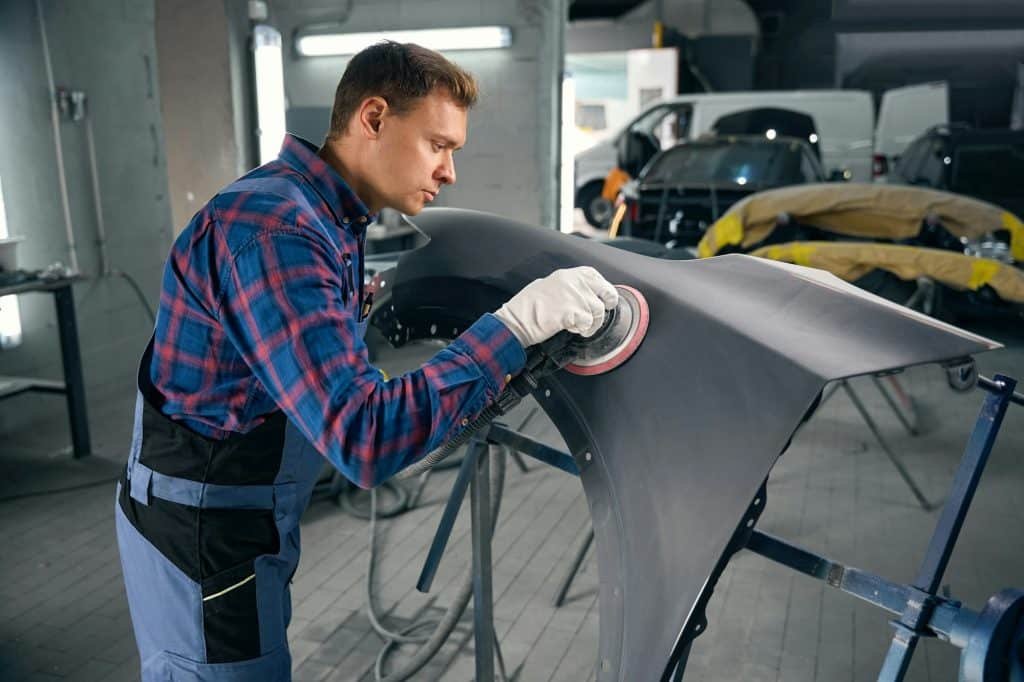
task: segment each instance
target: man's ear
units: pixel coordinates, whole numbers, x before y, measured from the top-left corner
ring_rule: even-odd
[[[365,99],[362,103],[357,113],[359,132],[369,139],[375,139],[379,136],[381,124],[388,109],[388,105],[385,99],[378,96],[373,96]]]

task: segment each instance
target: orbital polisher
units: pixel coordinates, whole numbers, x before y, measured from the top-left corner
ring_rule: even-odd
[[[524,398],[538,388],[540,379],[561,369],[576,375],[589,376],[604,374],[622,365],[636,352],[645,337],[649,322],[649,308],[646,300],[638,289],[624,285],[615,285],[619,298],[616,307],[606,312],[605,319],[596,333],[586,338],[564,330],[545,341],[528,348],[525,366],[522,372],[512,379],[495,401],[453,438],[421,460],[399,472],[397,478],[408,478],[428,470],[468,441],[472,435],[515,407]]]

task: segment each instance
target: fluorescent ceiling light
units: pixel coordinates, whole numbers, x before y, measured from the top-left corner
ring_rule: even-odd
[[[254,26],[253,41],[259,151],[260,165],[277,158],[286,131],[285,98],[283,79],[283,65],[280,33],[272,27],[263,24]]]
[[[326,33],[303,35],[298,38],[296,48],[299,54],[305,56],[334,56],[355,54],[369,46],[387,40],[403,43],[410,42],[438,51],[450,51],[507,48],[511,42],[511,32],[508,26],[479,26],[474,27],[355,33]]]

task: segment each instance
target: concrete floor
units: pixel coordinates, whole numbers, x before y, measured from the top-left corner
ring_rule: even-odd
[[[0,497],[58,487],[86,487],[0,502],[0,605],[0,680],[137,680],[137,662],[113,535],[111,476],[123,459],[130,430],[132,387],[121,392],[92,398],[90,415],[97,455],[88,462],[69,462],[67,452],[54,454],[67,440],[61,402],[54,399],[54,420],[20,433],[0,433]],[[766,511],[757,527],[844,562],[903,583],[913,578],[939,513],[920,509],[845,395],[837,392],[799,434],[771,474]],[[695,644],[685,680],[875,680],[892,632],[885,613],[749,553],[741,551],[729,564],[708,607],[709,629]],[[508,670],[523,682],[592,680],[598,633],[597,572],[593,556],[586,560],[565,606],[551,607],[557,583],[590,519],[581,486],[573,477],[532,462],[526,474],[510,463],[494,543],[496,628]],[[371,631],[365,612],[368,525],[325,500],[314,502],[303,521],[304,554],[293,588],[295,611],[290,631],[296,680],[367,680],[383,641]],[[1017,502],[1024,487],[1024,409],[1011,407],[944,581],[950,594],[977,609],[1001,587],[1024,586],[1024,513]],[[400,630],[416,617],[436,617],[451,601],[469,556],[468,519],[461,514],[430,598],[413,588],[455,472],[437,472],[416,509],[379,524],[381,551],[376,588],[387,626]],[[915,400],[922,434],[913,438],[900,426],[868,378],[853,383],[895,451],[932,501],[944,497],[983,395],[952,393],[938,367],[909,369],[899,380]],[[413,679],[470,680],[474,675],[470,607],[453,636],[432,663]],[[956,680],[958,653],[950,645],[926,640],[915,656],[908,680]],[[1009,347],[978,358],[983,372],[1024,377],[1024,330],[981,329]],[[421,347],[385,353],[379,364],[396,371],[434,351]],[[562,445],[551,426],[541,415],[525,431],[554,445]]]

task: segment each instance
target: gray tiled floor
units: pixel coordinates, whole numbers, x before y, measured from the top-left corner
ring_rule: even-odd
[[[137,663],[113,536],[111,484],[0,502],[0,680],[136,680]],[[845,396],[839,392],[821,408],[773,470],[761,529],[897,581],[911,580],[939,513],[920,510]],[[874,680],[891,634],[886,614],[749,553],[740,552],[723,574],[708,609],[710,628],[694,645],[686,680]],[[525,475],[509,462],[493,554],[496,629],[508,669],[523,681],[591,680],[598,635],[597,567],[588,556],[564,607],[551,607],[558,579],[590,519],[580,485],[574,478],[534,463]],[[368,526],[325,501],[314,502],[303,523],[305,553],[293,587],[294,617],[290,632],[296,680],[366,680],[383,641],[371,631],[365,611]],[[1012,409],[982,482],[945,581],[954,596],[977,608],[1000,587],[1024,585],[1024,547],[1019,534],[1024,514],[1017,502],[1024,485],[1024,409]],[[381,523],[376,591],[388,627],[402,628],[418,616],[438,617],[454,597],[469,557],[468,521],[462,514],[430,597],[418,594],[413,587],[454,472],[435,473],[417,509]],[[917,401],[923,434],[912,438],[902,429],[868,379],[853,382],[887,437],[930,499],[939,500],[945,493],[980,402],[981,393],[953,394],[936,367],[908,370],[899,380]],[[83,466],[68,467],[65,459],[48,454],[67,440],[57,402],[54,422],[2,437],[0,494],[55,485],[79,485],[107,477],[127,442],[132,404],[131,386],[122,393],[93,398],[91,417],[99,458]],[[473,676],[471,605],[451,639],[416,679],[470,680]],[[957,651],[944,644],[928,640],[918,649],[908,680],[956,680]],[[1024,332],[1012,340],[989,330],[1012,347],[981,358],[982,371],[1024,376]],[[526,430],[555,445],[561,444],[550,425],[540,416]],[[395,353],[381,362],[395,369],[412,361],[410,353]]]

